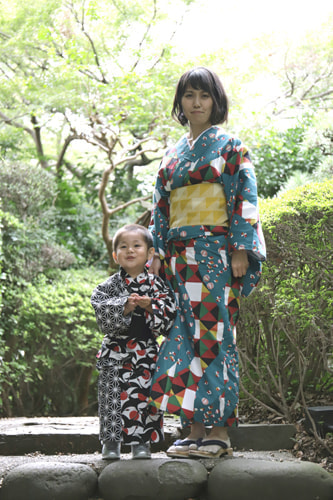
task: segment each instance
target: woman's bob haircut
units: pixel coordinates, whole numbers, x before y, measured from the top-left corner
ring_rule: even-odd
[[[174,119],[184,126],[188,123],[188,121],[183,112],[181,102],[188,86],[190,86],[197,90],[202,90],[209,93],[213,100],[213,104],[211,116],[211,124],[214,125],[226,122],[228,118],[229,105],[227,96],[221,81],[215,73],[207,68],[203,67],[196,67],[184,73],[179,80],[177,85],[171,114]]]

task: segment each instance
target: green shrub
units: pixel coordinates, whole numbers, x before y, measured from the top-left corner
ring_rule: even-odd
[[[256,137],[252,139],[251,158],[255,166],[258,185],[258,189],[259,195],[265,198],[275,196],[280,190],[280,189],[297,170],[304,174],[310,174],[318,167],[323,156],[320,147],[315,147],[307,144],[306,137],[306,132],[311,122],[311,117],[304,116],[294,127],[281,131],[277,131],[275,127],[266,127],[262,130],[254,132]]]
[[[241,363],[241,382],[244,395],[291,421],[295,416],[298,409],[309,404],[331,401],[333,396],[332,357],[333,339],[332,335],[333,303],[332,277],[333,257],[333,180],[321,184],[313,183],[286,193],[278,199],[267,200],[261,203],[261,215],[267,247],[268,258],[264,266],[262,279],[258,288],[242,305],[242,312],[238,330],[238,341]]]
[[[7,343],[7,349],[0,368],[0,382],[2,386],[2,414],[6,416],[15,415],[50,414],[62,415],[89,412],[96,401],[95,391],[89,392],[91,382],[95,375],[95,356],[101,341],[101,335],[98,331],[94,313],[90,303],[90,298],[93,288],[101,281],[106,278],[105,274],[92,269],[59,272],[57,279],[50,281],[44,276],[40,276],[36,283],[27,287],[21,297],[22,304],[17,314],[15,324]]]

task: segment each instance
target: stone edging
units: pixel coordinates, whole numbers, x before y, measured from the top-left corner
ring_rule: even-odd
[[[99,473],[93,466],[75,463],[43,462],[26,463],[11,470],[5,478],[0,493],[0,500],[90,500],[94,498],[101,500],[248,500],[255,498],[261,500],[293,500],[300,498],[304,500],[333,500],[333,479],[331,475],[316,464],[292,461],[283,462],[240,458],[216,459],[213,465],[211,460],[193,460],[161,458],[150,460],[124,460],[107,463]],[[210,462],[211,471],[205,466]]]

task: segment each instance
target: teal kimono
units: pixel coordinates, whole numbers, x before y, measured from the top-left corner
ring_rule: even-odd
[[[256,180],[253,166],[247,149],[240,140],[229,135],[217,126],[212,126],[201,134],[191,146],[185,135],[165,154],[158,172],[154,196],[154,204],[150,229],[154,238],[154,246],[162,261],[161,272],[176,295],[178,310],[176,321],[160,349],[151,391],[150,404],[169,413],[179,415],[184,427],[196,421],[206,425],[231,426],[237,425],[237,413],[239,394],[238,356],[236,342],[236,326],[239,314],[240,296],[246,297],[254,290],[260,278],[262,262],[265,258],[265,245],[259,219]],[[247,251],[250,265],[246,274],[242,279],[233,277],[231,269],[231,254],[236,249]]]

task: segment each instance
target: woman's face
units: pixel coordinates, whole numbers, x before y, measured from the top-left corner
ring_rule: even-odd
[[[213,100],[210,94],[206,91],[199,89],[195,89],[189,85],[188,85],[181,100],[182,111],[192,127],[200,128],[200,129],[204,130],[210,126],[211,126],[211,120],[210,122],[213,106]]]

